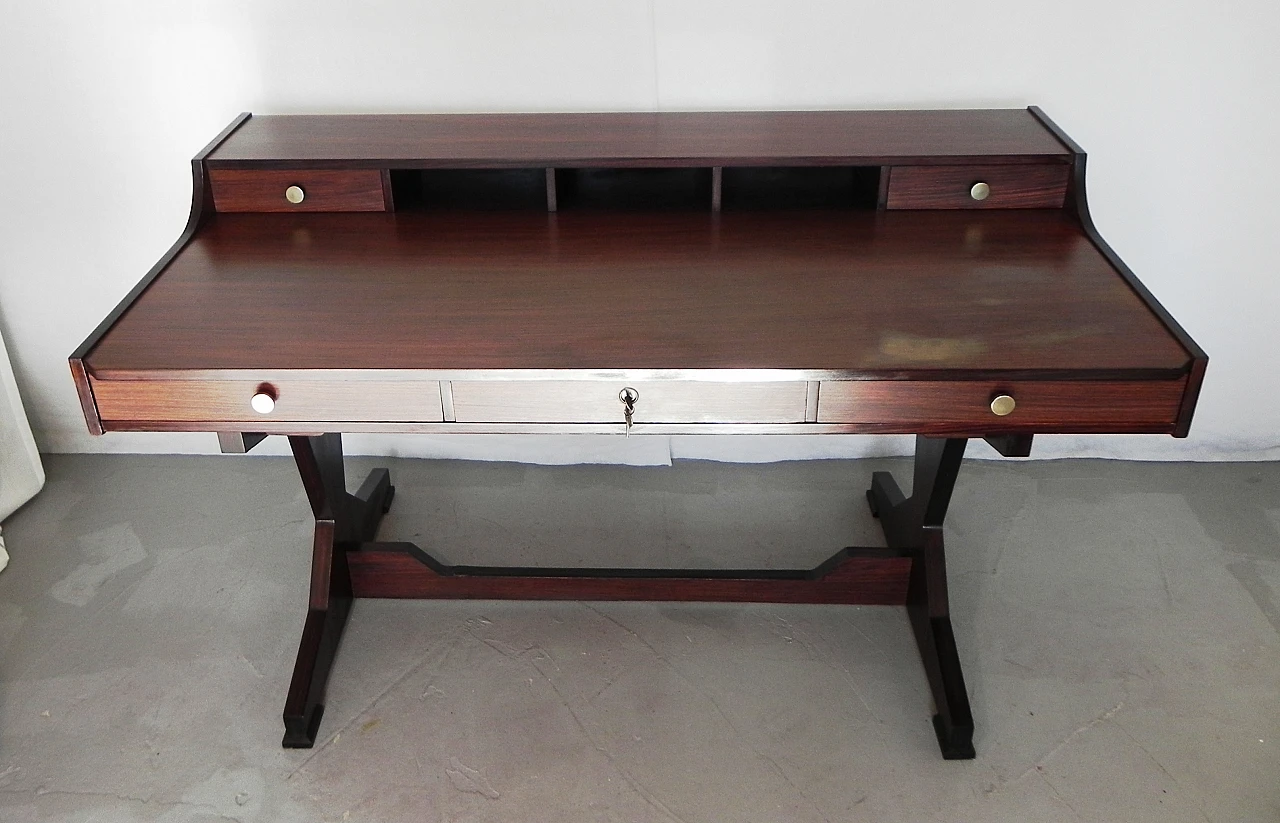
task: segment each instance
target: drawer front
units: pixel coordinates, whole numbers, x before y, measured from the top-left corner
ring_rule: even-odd
[[[1008,430],[1067,431],[1169,431],[1174,425],[1185,385],[1183,380],[1130,382],[1059,381],[1004,383],[985,381],[823,381],[819,388],[818,423],[882,424],[905,432],[924,427],[989,432]],[[993,401],[1002,396],[1013,399],[1013,409],[1002,416],[993,411]]]
[[[284,380],[271,382],[198,380],[158,381],[105,380],[92,382],[93,395],[103,421],[216,422],[242,423],[287,422],[439,422],[444,419],[438,381],[362,381]],[[269,412],[263,413],[253,407],[253,397],[259,393],[274,395]]]
[[[360,170],[307,170],[211,169],[208,175],[217,212],[334,212],[387,211],[388,207],[382,172],[376,169]]]
[[[1070,168],[1062,164],[1040,165],[968,166],[897,166],[890,170],[886,204],[887,209],[991,209],[1014,208],[1061,208],[1064,202]]]
[[[633,423],[788,423],[805,421],[807,383],[721,383],[682,381],[526,381],[456,382],[452,384],[453,408],[456,422],[515,423],[624,423],[624,405],[618,394],[626,387],[637,391]]]

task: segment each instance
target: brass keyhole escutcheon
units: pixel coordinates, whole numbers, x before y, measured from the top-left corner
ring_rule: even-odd
[[[285,197],[287,201],[295,205],[302,203],[305,198],[305,192],[300,186],[292,185],[285,189]]]
[[[1011,396],[1002,394],[994,398],[991,402],[990,407],[992,412],[999,417],[1007,416],[1015,410],[1016,406],[1016,400]]]
[[[636,404],[639,398],[638,391],[630,387],[625,387],[618,393],[619,400],[624,404],[625,434],[629,436]]]

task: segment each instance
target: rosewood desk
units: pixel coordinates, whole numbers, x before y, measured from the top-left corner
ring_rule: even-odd
[[[354,597],[694,600],[906,605],[936,706],[934,725],[945,758],[973,758],[973,721],[950,622],[942,524],[968,438],[984,438],[1006,457],[1028,455],[1034,433],[1188,433],[1207,358],[1098,235],[1086,209],[1084,152],[1037,109],[992,111],[239,117],[194,159],[190,221],[178,241],[69,360],[90,431],[216,431],[224,451],[244,451],[267,434],[287,434],[316,520],[309,606],[284,714],[286,746],[312,746],[323,712],[325,685]],[[449,567],[413,544],[374,539],[394,492],[387,470],[375,470],[354,495],[345,487],[341,432],[498,433],[910,433],[918,436],[910,497],[885,473],[874,474],[867,501],[883,525],[887,547],[842,549],[817,568],[773,571]]]

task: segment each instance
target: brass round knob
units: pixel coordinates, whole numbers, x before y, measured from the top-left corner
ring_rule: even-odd
[[[274,410],[275,403],[275,399],[271,394],[264,391],[259,391],[253,395],[250,402],[254,411],[264,415],[269,414]]]
[[[975,182],[970,189],[970,195],[973,200],[978,201],[982,201],[988,198],[990,194],[990,186],[985,182]]]
[[[297,204],[302,203],[305,198],[305,192],[300,186],[292,185],[285,190],[285,197],[287,201],[293,204]]]
[[[1003,394],[994,398],[991,402],[990,407],[992,412],[998,416],[1006,416],[1012,413],[1016,407],[1016,402],[1014,398],[1008,395]]]

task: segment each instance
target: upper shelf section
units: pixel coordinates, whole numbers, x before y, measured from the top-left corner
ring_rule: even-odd
[[[1004,164],[1070,162],[1072,154],[1027,109],[911,111],[533,114],[252,116],[204,159],[209,168],[458,168],[716,166],[894,165],[900,163],[950,165],[961,163]]]

